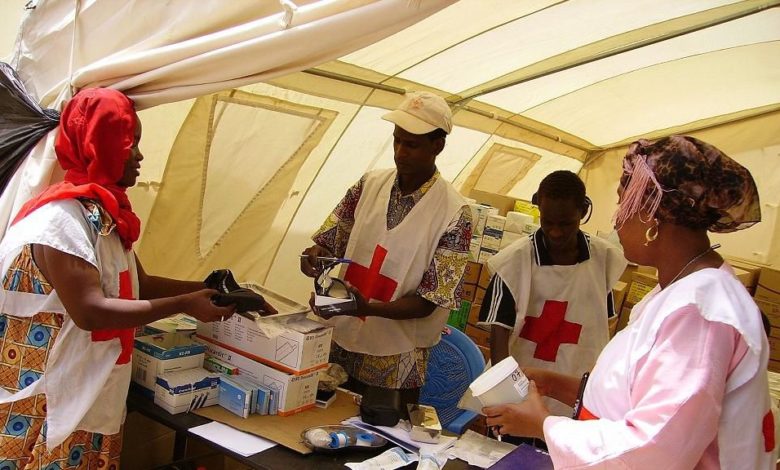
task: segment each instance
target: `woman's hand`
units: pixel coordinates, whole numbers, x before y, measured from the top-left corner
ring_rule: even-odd
[[[544,420],[550,415],[534,382],[532,380],[529,385],[529,392],[526,400],[521,403],[491,406],[483,408],[482,412],[486,417],[486,424],[500,434],[507,434],[515,436],[530,437],[544,439],[543,426]]]
[[[215,305],[211,300],[213,296],[219,293],[216,289],[203,289],[188,294],[184,294],[185,300],[185,312],[202,322],[206,322],[223,321],[229,319],[233,314],[235,310],[235,305],[230,305],[222,307]]]

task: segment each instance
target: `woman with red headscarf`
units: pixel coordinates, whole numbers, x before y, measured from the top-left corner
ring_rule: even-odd
[[[97,88],[80,91],[64,108],[55,145],[58,161],[66,172],[63,182],[54,185],[23,206],[0,245],[0,271],[3,275],[0,298],[0,456],[14,468],[118,468],[124,407],[130,380],[134,328],[183,311],[206,323],[230,317],[235,307],[218,307],[210,301],[216,292],[201,282],[182,281],[146,275],[131,248],[140,235],[140,224],[125,191],[135,184],[143,157],[138,148],[142,129],[131,99],[112,89]]]
[[[766,371],[769,349],[758,307],[708,239],[708,231],[723,233],[749,228],[761,219],[758,190],[749,171],[713,146],[689,136],[671,136],[655,142],[640,140],[631,145],[623,163],[615,225],[627,260],[657,268],[659,284],[631,310],[629,322],[604,348],[589,376],[573,377],[535,369],[525,371],[532,382],[526,402],[484,408],[488,425],[499,427],[502,433],[544,438],[556,468],[677,469],[775,469],[776,447]],[[551,416],[540,396],[544,395],[575,406],[575,418]]]

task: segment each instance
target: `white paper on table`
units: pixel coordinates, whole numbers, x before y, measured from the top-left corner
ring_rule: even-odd
[[[405,449],[416,454],[446,455],[445,451],[457,441],[456,437],[441,435],[438,443],[434,444],[417,442],[412,440],[409,433],[410,427],[407,421],[401,420],[395,427],[376,426],[365,423],[358,417],[351,417],[341,423],[354,426],[374,432],[394,442]]]
[[[277,445],[275,442],[241,431],[213,420],[212,422],[191,428],[188,431],[245,457],[261,452]]]
[[[512,444],[498,441],[468,430],[460,438],[447,452],[449,458],[457,458],[466,461],[468,464],[482,468],[488,468],[517,447]]]

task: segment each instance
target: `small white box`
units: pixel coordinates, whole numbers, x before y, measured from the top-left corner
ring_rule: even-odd
[[[534,223],[534,216],[524,213],[511,211],[507,213],[506,218],[506,222],[504,227],[504,231],[506,232],[523,233],[524,228],[526,224],[530,223]]]
[[[482,237],[477,235],[472,235],[470,242],[470,249],[469,247],[470,255],[470,260],[476,262],[479,257],[479,252],[481,247]]]
[[[154,403],[163,408],[171,414],[186,412],[203,407],[217,404],[219,396],[219,375],[201,368],[197,368],[161,374],[157,377],[154,396]]]
[[[486,233],[489,230],[504,232],[506,221],[506,217],[496,214],[492,214],[487,217],[485,228]]]
[[[226,347],[254,360],[270,365],[275,368],[295,374],[303,374],[326,367],[328,362],[333,328],[322,323],[307,318],[305,314],[287,316],[283,332],[277,336],[270,338],[265,335],[255,322],[239,315],[234,315],[224,322],[198,323],[197,336]]]
[[[259,383],[275,390],[279,391],[278,414],[283,416],[293,414],[314,407],[316,398],[317,386],[319,378],[318,371],[313,371],[300,375],[294,375],[278,370],[203,338],[199,338],[200,343],[205,346],[207,354],[239,368],[239,376],[246,376]]]
[[[190,335],[178,333],[163,333],[144,336],[135,338],[132,365],[132,380],[144,388],[144,393],[151,396],[154,392],[157,375],[182,370],[202,367],[204,359],[205,347],[194,342]]]
[[[529,235],[520,233],[508,232],[505,231],[503,235],[499,249],[500,250],[505,248],[509,245],[520,239],[529,237],[527,236]]]
[[[483,236],[481,246],[481,250],[492,250],[497,251],[500,249],[501,241],[503,237],[503,232],[496,234],[490,233],[486,230]]]

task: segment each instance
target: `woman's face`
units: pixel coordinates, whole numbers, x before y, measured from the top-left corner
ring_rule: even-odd
[[[143,156],[138,147],[142,132],[142,127],[140,119],[136,116],[136,127],[134,137],[134,142],[127,160],[125,163],[123,174],[118,183],[119,186],[128,187],[134,186],[140,173],[140,163],[143,159]]]

